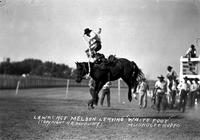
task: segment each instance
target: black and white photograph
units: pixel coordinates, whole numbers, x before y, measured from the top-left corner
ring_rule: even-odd
[[[200,140],[200,0],[0,0],[0,140]]]

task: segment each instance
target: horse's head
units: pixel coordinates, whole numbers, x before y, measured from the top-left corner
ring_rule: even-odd
[[[83,62],[83,63],[76,62],[76,82],[79,82],[77,83],[81,82],[84,77],[87,73],[87,70],[86,63]]]

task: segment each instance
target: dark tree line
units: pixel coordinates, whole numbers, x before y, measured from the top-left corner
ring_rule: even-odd
[[[25,60],[17,62],[1,62],[0,65],[0,74],[20,75],[24,74],[33,75],[50,77],[65,78],[71,78],[71,77],[72,67],[71,69],[68,65],[62,64],[55,64],[57,63],[46,61],[48,62],[42,62],[41,60],[35,59],[25,59]]]

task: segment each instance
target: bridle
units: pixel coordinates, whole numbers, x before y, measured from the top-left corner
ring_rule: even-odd
[[[81,65],[83,68],[80,74],[82,78],[87,74],[87,69],[85,65],[83,64]],[[86,74],[84,76],[84,71]]]

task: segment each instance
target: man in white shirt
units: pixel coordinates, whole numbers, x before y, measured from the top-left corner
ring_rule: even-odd
[[[200,79],[196,78],[192,81],[194,82],[190,85],[190,92],[188,94],[189,97],[188,97],[190,105],[189,103],[189,107],[194,107],[195,103],[195,99],[198,92],[199,86],[198,82],[199,80]]]
[[[190,90],[190,86],[187,82],[188,78],[186,77],[184,77],[184,81],[179,84],[178,87],[180,91],[180,96],[179,109],[181,112],[181,108],[183,113],[185,110],[186,105],[187,101],[187,94]]]
[[[171,100],[170,108],[173,109],[176,101],[176,95],[178,91],[178,87],[177,89],[178,84],[178,80],[176,79],[177,80],[173,80],[172,83],[172,89],[171,87],[172,91],[170,92]]]
[[[139,104],[140,110],[142,108],[146,108],[147,106],[147,91],[149,90],[149,86],[145,78],[142,78],[140,83],[139,84],[137,88],[137,90],[139,94]]]
[[[157,111],[160,112],[160,110],[161,102],[165,100],[163,99],[166,98],[165,94],[167,90],[166,83],[166,81],[164,81],[164,76],[162,75],[157,77],[159,80],[155,83],[156,95],[156,103]],[[163,106],[163,103],[162,104]]]
[[[197,78],[195,78],[196,89],[195,94],[195,98],[194,96],[195,99],[193,100],[197,100],[198,105],[200,102],[200,88],[199,79]]]
[[[172,89],[172,81],[177,79],[178,77],[178,76],[175,70],[174,71],[172,66],[168,66],[167,69],[167,73],[166,77],[167,77],[168,88],[170,91],[171,93]]]
[[[96,33],[92,30],[88,28],[87,27],[84,31],[84,38],[87,42],[89,46],[89,47],[90,48],[85,51],[88,57],[92,56],[90,57],[94,58],[96,53],[102,48],[100,35],[101,31],[101,28],[98,29],[100,30]]]

